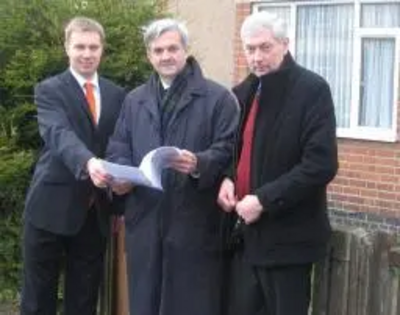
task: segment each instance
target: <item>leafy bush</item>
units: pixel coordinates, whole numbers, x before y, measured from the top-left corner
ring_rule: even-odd
[[[30,176],[33,158],[33,153],[28,151],[6,152],[1,149],[0,170],[0,232],[1,236],[0,245],[0,300],[6,299],[7,300],[15,298],[17,286],[19,282],[21,261],[20,239],[21,235],[21,211],[23,204],[23,199]]]
[[[36,120],[36,110],[33,104],[33,88],[35,84],[45,78],[60,72],[68,67],[63,48],[63,28],[68,20],[75,16],[85,16],[94,18],[104,26],[106,33],[106,47],[100,73],[128,89],[135,87],[146,78],[150,69],[147,62],[141,36],[141,27],[158,16],[163,5],[162,1],[146,0],[0,0],[0,178],[0,299],[11,299],[16,297],[19,285],[21,259],[20,252],[21,221],[24,198],[37,152],[41,142],[38,134]]]

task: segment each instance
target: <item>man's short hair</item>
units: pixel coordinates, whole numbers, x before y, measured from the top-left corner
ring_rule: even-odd
[[[148,26],[144,27],[143,36],[144,43],[147,49],[149,49],[151,42],[159,37],[166,32],[171,31],[177,31],[180,35],[183,46],[186,48],[188,47],[188,31],[184,23],[170,18],[165,18],[167,19],[162,19],[151,22]]]
[[[69,21],[65,28],[65,42],[67,43],[69,40],[73,32],[94,32],[99,34],[102,43],[104,43],[105,39],[105,34],[103,26],[100,23],[93,19],[85,17],[75,17]]]
[[[250,37],[255,33],[263,29],[270,30],[275,38],[280,39],[284,39],[288,38],[287,29],[285,21],[274,14],[265,11],[261,11],[252,14],[247,17],[244,21],[241,28],[240,34],[242,41],[246,38]]]

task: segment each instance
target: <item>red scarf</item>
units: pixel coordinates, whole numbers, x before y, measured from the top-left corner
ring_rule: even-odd
[[[240,156],[239,161],[237,168],[236,191],[239,201],[250,192],[251,157],[252,151],[252,142],[254,133],[255,119],[258,111],[259,103],[259,88],[256,93],[249,112],[248,116],[242,136],[242,143],[243,143]]]

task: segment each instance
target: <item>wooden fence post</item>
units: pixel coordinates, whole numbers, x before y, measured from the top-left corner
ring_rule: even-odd
[[[391,280],[392,292],[392,298],[390,302],[391,306],[390,315],[400,315],[400,247],[395,247],[390,250],[389,255],[389,264]]]
[[[116,265],[116,289],[115,310],[113,315],[129,315],[128,298],[127,272],[126,267],[125,239],[125,227],[123,223],[118,234],[115,263]]]
[[[329,247],[328,253],[324,259],[315,265],[313,274],[312,287],[312,315],[329,315],[328,312],[329,301],[331,276],[331,247]]]
[[[390,289],[389,253],[390,249],[393,244],[393,237],[386,233],[379,232],[374,235],[374,242],[370,273],[370,281],[375,284],[371,286],[369,300],[369,315],[388,315],[390,311],[387,307],[389,303],[388,301],[391,294]]]
[[[349,284],[350,257],[352,240],[352,229],[339,229],[334,231],[331,241],[332,250],[331,253],[331,271],[330,292],[328,314],[331,315],[347,315]]]
[[[352,231],[352,246],[350,256],[349,284],[348,307],[347,315],[368,315],[368,306],[369,292],[371,284],[369,275],[370,273],[370,259],[373,249],[372,235],[362,228],[357,228]]]

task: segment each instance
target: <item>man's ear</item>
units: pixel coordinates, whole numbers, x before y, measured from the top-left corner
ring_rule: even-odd
[[[64,50],[67,55],[68,55],[68,51],[69,45],[67,41],[65,42],[64,43]]]
[[[285,38],[281,39],[281,42],[284,46],[286,50],[286,53],[289,49],[289,42],[290,44],[289,38]]]

